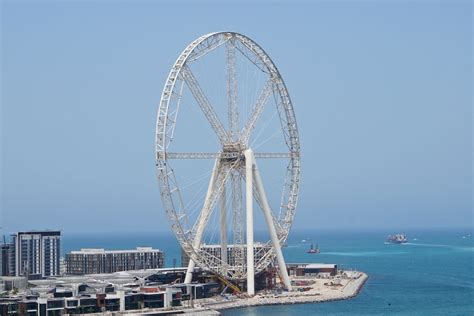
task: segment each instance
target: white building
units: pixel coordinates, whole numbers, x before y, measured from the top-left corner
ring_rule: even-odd
[[[138,247],[133,250],[110,250],[90,248],[72,252],[66,255],[66,273],[72,275],[94,274],[111,273],[121,271],[164,268],[164,254],[161,250],[150,247]]]
[[[14,260],[13,271],[9,272],[13,275],[17,276],[40,277],[56,276],[60,274],[60,263],[61,235],[60,231],[23,231],[12,235],[12,242],[14,246],[13,254]]]

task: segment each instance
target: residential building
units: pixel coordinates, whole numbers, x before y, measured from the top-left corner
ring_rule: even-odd
[[[246,251],[246,245],[243,245],[236,247],[233,245],[227,245],[227,261],[229,265],[234,266],[238,266],[240,262],[246,263],[247,254]],[[218,265],[221,259],[221,245],[214,244],[210,245],[206,244],[201,245],[201,250],[211,255],[214,260],[215,265]],[[256,262],[262,258],[264,254],[270,250],[271,246],[257,241],[254,245],[254,261]],[[189,262],[189,256],[182,249],[181,254],[181,266],[187,267]],[[212,259],[211,260],[211,266],[212,264]]]
[[[13,264],[14,266],[14,258],[12,258],[13,251],[14,247],[14,245],[7,243],[3,243],[1,244],[0,245],[0,276],[11,276],[12,266]]]
[[[154,249],[151,247],[138,247],[134,250],[116,250],[94,249],[82,249],[79,251],[73,251],[66,255],[66,273],[70,275],[97,274],[110,273],[121,271],[164,268],[164,253],[158,249]]]
[[[12,235],[12,244],[14,245],[12,255],[14,262],[11,266],[12,270],[9,274],[17,276],[26,276],[29,278],[40,278],[60,275],[61,231],[22,231]]]

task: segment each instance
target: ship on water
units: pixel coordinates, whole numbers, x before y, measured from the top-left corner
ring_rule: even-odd
[[[310,249],[307,250],[307,253],[312,254],[319,254],[320,252],[320,250],[318,244],[317,244],[315,248],[313,244],[311,244]]]
[[[393,234],[395,235],[390,235],[388,236],[386,241],[389,243],[400,244],[406,243],[407,242],[407,238],[405,234]]]

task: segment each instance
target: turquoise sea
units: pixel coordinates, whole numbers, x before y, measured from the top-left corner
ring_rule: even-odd
[[[284,250],[286,262],[316,262],[335,263],[345,269],[355,269],[363,271],[369,275],[369,279],[360,294],[352,300],[314,304],[286,305],[240,309],[225,311],[224,315],[386,315],[474,315],[474,239],[472,230],[460,229],[456,230],[420,230],[404,231],[408,235],[409,243],[402,245],[385,244],[386,235],[398,231],[362,232],[334,231],[321,232],[309,231],[293,231]],[[89,247],[100,247],[108,249],[122,249],[140,246],[152,246],[165,251],[167,266],[171,266],[175,257],[179,266],[180,251],[172,233],[107,233],[69,234],[63,231],[63,252]],[[321,248],[321,254],[307,254],[308,242],[301,241],[309,238]]]

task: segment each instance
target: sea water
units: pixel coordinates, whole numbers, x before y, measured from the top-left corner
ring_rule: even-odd
[[[474,315],[474,240],[471,230],[421,230],[405,231],[410,242],[401,245],[385,243],[386,235],[393,232],[341,232],[293,231],[284,250],[284,254],[287,262],[300,263],[312,262],[335,263],[342,269],[354,269],[366,272],[369,278],[362,291],[356,298],[344,301],[309,304],[283,305],[256,307],[224,311],[224,315],[390,315]],[[179,267],[181,253],[174,236],[170,233],[147,232],[133,233],[106,233],[70,234],[63,232],[63,250],[67,252],[84,248],[128,249],[140,246],[151,246],[164,250],[166,266],[172,267],[174,260]],[[321,248],[321,254],[306,254],[312,242]]]

